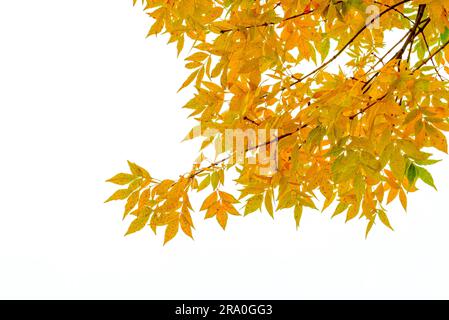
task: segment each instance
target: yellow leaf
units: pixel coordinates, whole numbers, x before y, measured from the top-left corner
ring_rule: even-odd
[[[403,189],[402,188],[399,192],[399,198],[402,205],[405,211],[406,209],[407,211],[407,197]]]
[[[296,226],[297,230],[299,229],[303,211],[303,206],[299,205],[296,205],[294,209],[294,217],[296,222]]]
[[[221,207],[220,203],[216,202],[211,206],[209,207],[206,213],[205,218],[206,219],[214,217],[217,213],[218,211]]]
[[[357,216],[359,212],[359,205],[354,204],[352,205],[351,205],[347,213],[346,219],[346,223],[347,222],[351,220]]]
[[[369,220],[366,230],[365,234],[365,238],[367,238],[369,234],[372,229],[373,226],[375,222],[374,218],[370,220]]]
[[[145,206],[143,205],[148,205],[150,202],[150,189],[148,188],[143,191],[139,198],[138,205],[139,208]]]
[[[182,231],[188,236],[193,239],[192,231],[192,227],[188,219],[183,213],[180,217],[180,220],[179,220]]]
[[[184,36],[182,35],[178,38],[177,47],[177,51],[178,57],[181,52],[184,46]]]
[[[239,201],[232,195],[228,193],[221,191],[219,191],[220,198],[224,201],[230,203],[238,203]]]
[[[203,65],[199,62],[190,62],[188,63],[184,66],[188,69],[195,69],[202,66]]]
[[[200,209],[200,211],[206,210],[207,209],[212,205],[217,202],[218,197],[216,192],[214,192],[208,196],[204,201]]]
[[[259,59],[254,59],[252,60],[246,61],[241,67],[239,71],[241,73],[249,73],[259,68]]]
[[[199,185],[197,190],[200,191],[204,189],[209,186],[211,179],[210,180],[210,175],[208,175]]]
[[[386,214],[383,210],[379,210],[378,212],[378,216],[383,224],[392,230],[393,230],[393,229]]]
[[[217,188],[220,181],[220,177],[217,171],[214,171],[211,176],[211,184],[214,190]]]
[[[151,179],[151,177],[149,173],[143,168],[132,162],[128,161],[128,164],[131,171],[133,175],[141,177],[148,179]]]
[[[130,174],[123,173],[120,173],[105,181],[110,182],[119,185],[124,185],[128,184],[133,181],[136,177]]]
[[[164,245],[166,244],[175,237],[178,231],[179,227],[179,220],[177,219],[172,219],[174,220],[170,221],[166,228],[165,232],[164,241]]]
[[[156,21],[152,26],[149,31],[147,36],[153,35],[154,34],[158,34],[162,29],[164,25],[164,21],[162,17],[162,15],[160,18],[156,20]]]
[[[428,132],[430,142],[432,146],[433,146],[439,150],[446,153],[448,152],[448,146],[446,138],[444,134],[440,131],[434,127],[428,124],[427,123],[425,127],[426,129],[427,134]]]
[[[406,154],[410,157],[411,157],[418,160],[423,160],[427,159],[430,155],[430,154],[422,152],[419,149],[412,141],[406,140],[401,140],[400,139],[399,144],[404,152]]]
[[[139,200],[140,191],[134,191],[129,197],[125,206],[124,219],[128,214],[137,204]]]
[[[406,167],[406,162],[404,157],[401,153],[399,148],[395,148],[392,153],[391,155],[390,164],[391,170],[396,178],[399,182],[402,182],[405,173]]]
[[[119,190],[118,190],[111,196],[105,201],[105,203],[108,202],[115,200],[123,200],[127,198],[129,196],[132,191],[133,190],[125,189],[121,189]]]
[[[221,227],[225,230],[228,218],[228,214],[226,212],[223,208],[221,208],[217,211],[216,216],[216,218]]]
[[[203,52],[197,52],[186,58],[186,60],[199,62],[205,60],[209,55]]]
[[[395,188],[391,188],[390,192],[389,192],[387,200],[387,204],[391,203],[397,196],[399,192],[399,189]]]
[[[179,218],[179,214],[178,213],[173,211],[174,212],[162,213],[158,212],[152,215],[152,222],[157,226],[164,226],[169,224],[172,220],[176,220]]]
[[[193,229],[194,227],[193,221],[192,219],[189,211],[185,205],[184,204],[182,208],[182,212],[181,216],[186,219],[186,220],[190,225]]]
[[[337,206],[332,216],[333,217],[334,217],[342,213],[348,208],[348,204],[346,203],[340,202]]]
[[[273,219],[274,217],[273,202],[273,198],[271,190],[268,190],[266,193],[264,203],[267,210],[269,214]]]
[[[130,225],[125,235],[128,235],[134,233],[143,229],[148,222],[149,219],[152,212],[148,207],[144,207],[141,211],[137,217]]]
[[[235,208],[233,205],[227,202],[223,202],[222,205],[223,209],[230,214],[237,216],[240,216],[240,214]]]
[[[179,93],[183,88],[184,88],[188,86],[195,78],[197,75],[199,71],[200,70],[195,70],[197,71],[192,72],[182,85],[178,90]]]
[[[245,208],[245,213],[243,214],[247,215],[254,212],[259,209],[260,209],[261,206],[263,201],[263,196],[264,195],[260,194],[250,198],[247,202]]]

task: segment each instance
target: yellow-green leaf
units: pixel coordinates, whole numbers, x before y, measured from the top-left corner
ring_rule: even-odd
[[[387,215],[384,210],[379,210],[378,212],[378,216],[382,223],[386,226],[392,230],[394,230],[393,229],[387,216]]]
[[[130,225],[125,235],[128,235],[134,233],[143,229],[148,222],[151,214],[153,212],[148,207],[144,207],[141,211],[137,217]]]
[[[123,200],[127,198],[130,194],[132,191],[133,190],[125,189],[122,189],[118,190],[105,201],[105,202],[109,202],[115,200]]]
[[[260,194],[250,198],[247,202],[245,208],[245,213],[243,214],[247,215],[254,212],[259,209],[260,209],[261,206],[263,201],[263,196],[264,195]]]
[[[119,185],[126,185],[133,181],[136,177],[133,175],[125,173],[120,173],[105,181],[110,182]]]
[[[297,231],[299,229],[303,211],[303,206],[299,205],[296,205],[294,209],[294,216],[296,224]]]

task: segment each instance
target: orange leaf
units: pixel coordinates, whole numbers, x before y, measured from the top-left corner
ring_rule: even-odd
[[[217,211],[216,216],[216,218],[220,225],[223,229],[224,230],[225,230],[228,218],[228,214],[226,212],[223,208],[221,208]]]

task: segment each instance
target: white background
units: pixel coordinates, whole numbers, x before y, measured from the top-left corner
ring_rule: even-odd
[[[103,182],[115,173],[126,170],[126,159],[137,162],[159,177],[173,178],[189,169],[197,148],[196,144],[180,142],[192,124],[181,107],[192,94],[189,90],[175,94],[187,75],[173,45],[166,45],[166,37],[144,39],[150,23],[139,7],[133,8],[130,0],[77,0],[12,1],[0,0],[0,298],[70,298],[203,299],[396,298],[449,298],[449,215],[447,203],[449,195],[449,158],[439,154],[445,161],[432,167],[439,193],[423,185],[421,191],[411,196],[407,215],[396,203],[388,208],[396,232],[392,232],[380,225],[375,228],[368,240],[364,239],[365,222],[344,223],[343,217],[331,220],[330,213],[305,212],[300,232],[296,232],[291,211],[280,213],[274,222],[266,213],[257,213],[245,218],[232,217],[225,233],[214,220],[202,221],[202,212],[196,215],[195,242],[181,235],[166,246],[162,246],[162,233],[156,236],[149,230],[124,238],[129,221],[121,222],[122,204],[102,204],[115,188]]]

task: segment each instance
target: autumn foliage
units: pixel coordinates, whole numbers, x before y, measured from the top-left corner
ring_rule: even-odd
[[[346,221],[361,217],[367,221],[366,235],[377,221],[392,229],[384,206],[397,198],[406,209],[407,198],[423,182],[435,188],[433,179],[426,167],[435,163],[431,153],[435,150],[447,152],[447,141],[442,131],[449,131],[449,94],[447,81],[449,54],[449,2],[445,0],[207,0],[143,0],[144,10],[153,19],[148,35],[167,34],[170,43],[174,43],[179,54],[185,54],[186,68],[192,71],[180,88],[193,87],[196,93],[185,105],[203,132],[211,129],[215,133],[198,137],[191,133],[187,137],[203,139],[198,162],[192,165],[192,170],[175,179],[156,179],[140,166],[129,162],[130,173],[120,173],[107,181],[123,186],[107,200],[126,200],[124,216],[133,216],[128,234],[138,231],[149,225],[154,232],[160,227],[165,227],[165,244],[180,231],[192,238],[194,208],[188,199],[192,192],[204,192],[204,201],[199,209],[208,218],[215,218],[224,230],[231,216],[247,215],[259,210],[267,211],[273,218],[278,210],[291,211],[298,227],[304,208],[323,210],[332,206],[332,216],[345,215]],[[245,152],[256,152],[262,148],[270,150],[276,142],[277,168],[270,174],[260,174],[258,163],[232,161],[236,149],[219,148],[226,131],[231,130],[278,130],[277,138],[252,145],[245,140]],[[236,176],[234,189],[225,191],[224,185],[231,169]],[[215,159],[207,161],[204,150],[216,147]]]

